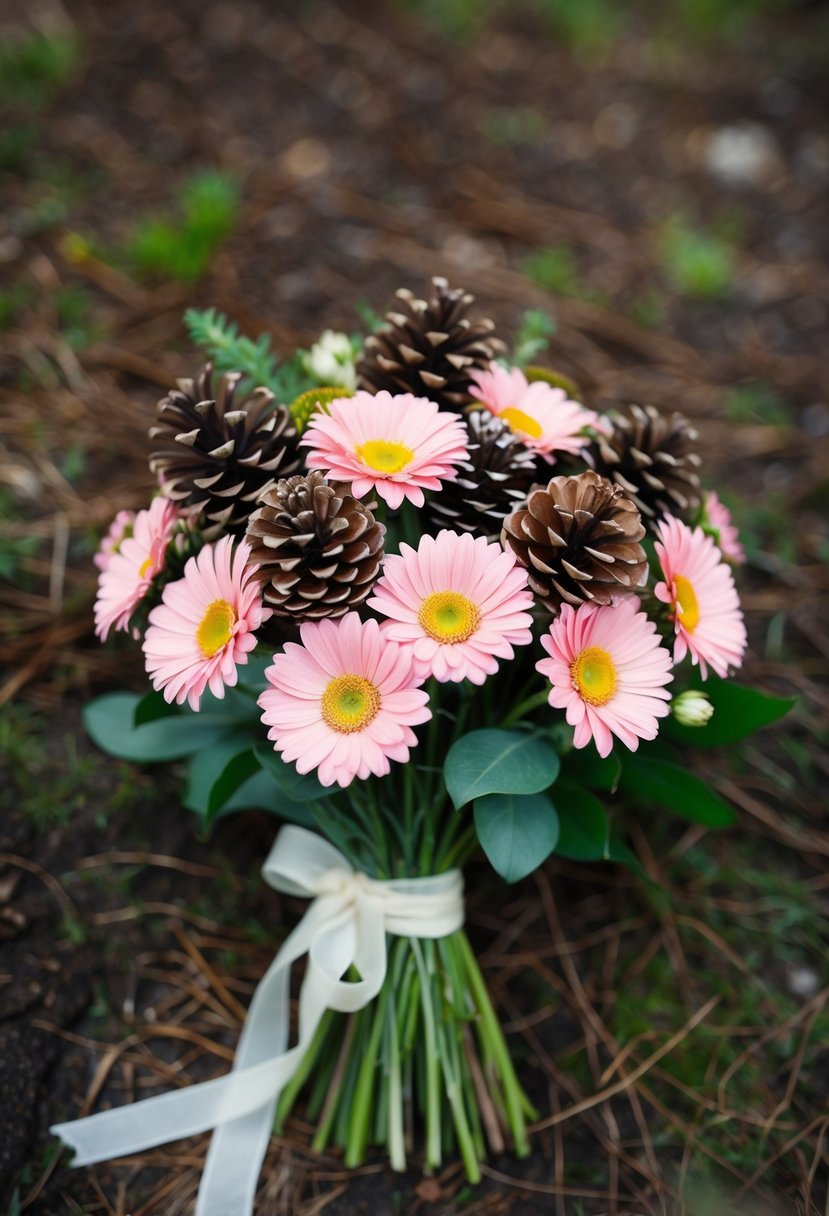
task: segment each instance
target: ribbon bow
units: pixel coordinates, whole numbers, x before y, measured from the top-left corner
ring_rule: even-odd
[[[326,1008],[350,1013],[365,1007],[380,991],[387,973],[386,934],[433,939],[449,935],[463,925],[462,877],[459,870],[422,878],[376,881],[356,871],[332,844],[301,827],[283,826],[264,865],[262,875],[274,889],[315,901],[284,943],[254,994],[229,1075],[50,1128],[77,1153],[73,1165],[82,1166],[136,1152],[215,1128],[200,1187],[195,1216],[250,1216],[257,1182],[269,1141],[278,1094],[297,1070]],[[298,1042],[289,1050],[289,978],[291,965],[305,953],[309,958],[299,998]],[[354,983],[341,979],[353,964],[361,978]]]

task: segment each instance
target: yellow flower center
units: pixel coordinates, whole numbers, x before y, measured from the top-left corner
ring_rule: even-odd
[[[571,677],[576,690],[584,701],[595,706],[605,705],[614,695],[617,685],[617,674],[611,655],[601,647],[587,647],[577,655],[571,665]]]
[[[331,680],[324,691],[321,702],[322,718],[330,728],[340,733],[349,734],[362,730],[374,719],[381,705],[381,698],[377,687],[367,678],[352,674],[345,674]]]
[[[226,600],[217,599],[209,605],[197,629],[196,638],[199,647],[205,658],[210,658],[225,646],[232,636],[233,628],[237,619],[233,608]]]
[[[149,572],[154,564],[152,556],[148,556],[141,565],[139,571],[139,576],[142,580],[147,577]]]
[[[699,623],[700,616],[697,598],[692,583],[684,576],[675,574],[674,579],[676,602],[679,615],[679,622],[689,633],[693,632]]]
[[[534,439],[540,438],[542,434],[542,427],[538,421],[517,407],[511,406],[501,412],[500,416],[505,420],[513,431],[527,436]]]
[[[450,591],[444,591],[431,594],[422,602],[418,616],[420,625],[429,636],[437,642],[450,644],[466,641],[477,630],[480,620],[480,614],[476,605],[461,593]]]
[[[414,452],[404,444],[393,440],[379,439],[373,439],[365,442],[355,449],[357,457],[366,465],[376,471],[387,474],[393,474],[402,470],[414,457]]]

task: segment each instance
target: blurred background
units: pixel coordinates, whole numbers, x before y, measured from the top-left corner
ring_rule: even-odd
[[[630,1093],[540,1131],[531,1163],[497,1162],[483,1191],[466,1194],[458,1176],[401,1184],[379,1166],[349,1187],[334,1163],[303,1156],[303,1128],[294,1128],[261,1212],[447,1211],[530,1213],[824,1212],[827,1194],[825,1083],[827,1065],[826,786],[829,519],[829,214],[829,7],[803,0],[402,0],[49,3],[0,0],[0,759],[7,767],[0,798],[0,1095],[0,1190],[10,1212],[119,1212],[187,1212],[197,1175],[192,1154],[156,1153],[155,1172],[69,1174],[47,1137],[49,1100],[91,1094],[89,1044],[139,1038],[94,1075],[116,1095],[171,1068],[170,1043],[147,1047],[146,1009],[187,1010],[171,993],[213,982],[179,941],[184,926],[218,951],[243,1002],[263,958],[262,922],[277,915],[251,876],[273,827],[250,816],[221,826],[212,841],[194,841],[186,813],[158,816],[159,799],[175,800],[175,780],[100,761],[85,739],[79,711],[92,692],[141,679],[139,655],[92,640],[93,551],[116,509],[144,506],[151,490],[146,433],[161,393],[201,364],[181,320],[186,307],[215,307],[284,356],[328,328],[363,331],[402,285],[423,294],[433,273],[469,290],[508,337],[530,309],[549,347],[539,359],[571,378],[594,408],[636,401],[684,411],[701,429],[708,482],[734,511],[749,557],[740,583],[753,643],[747,678],[800,700],[787,725],[709,773],[738,805],[741,828],[716,839],[697,830],[629,828],[659,896],[623,876],[549,863],[541,902],[531,879],[510,894],[517,937],[481,906],[472,919],[544,1110],[575,1103],[679,1034],[675,1050]],[[201,1006],[181,1015],[180,1038],[217,1037]],[[682,1029],[713,991],[721,1000],[711,1028]],[[204,893],[205,876],[223,880],[222,915]],[[181,858],[173,899],[160,857]]]

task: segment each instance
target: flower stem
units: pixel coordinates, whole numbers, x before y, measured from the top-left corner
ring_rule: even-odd
[[[342,1089],[344,1075],[349,1059],[357,1025],[358,1015],[354,1012],[347,1019],[340,1052],[336,1063],[329,1090],[312,1143],[312,1148],[319,1152],[323,1151],[328,1143]]]
[[[455,935],[455,943],[464,964],[471,991],[480,1016],[480,1033],[485,1039],[499,1072],[505,1099],[508,1124],[512,1135],[516,1154],[520,1157],[529,1155],[530,1148],[526,1130],[525,1113],[535,1115],[533,1111],[527,1111],[527,1100],[518,1082],[501,1028],[488,994],[484,980],[465,933],[461,930]]]
[[[323,1014],[307,1050],[301,1059],[298,1067],[293,1076],[283,1088],[278,1101],[274,1123],[274,1132],[281,1132],[286,1118],[294,1104],[301,1088],[311,1073],[326,1041],[330,1026],[336,1015],[333,1010],[327,1009]]]
[[[500,725],[502,729],[506,729],[521,721],[525,715],[548,703],[549,688],[527,697],[511,709],[502,720]]]
[[[431,973],[427,968],[420,942],[413,938],[410,940],[420,979],[420,993],[423,1016],[423,1043],[425,1054],[425,1089],[426,1165],[436,1170],[441,1164],[441,1110],[439,1084],[440,1071],[434,1010],[432,999]]]

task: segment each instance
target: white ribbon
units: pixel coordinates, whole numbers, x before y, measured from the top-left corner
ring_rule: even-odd
[[[386,935],[436,939],[460,929],[464,918],[461,873],[457,870],[430,877],[378,881],[354,871],[343,855],[327,841],[301,827],[283,826],[262,871],[264,879],[278,891],[315,900],[286,940],[254,994],[239,1041],[232,1071],[225,1076],[72,1122],[54,1125],[50,1130],[76,1151],[73,1165],[82,1166],[136,1152],[215,1128],[201,1183],[195,1216],[250,1216],[261,1165],[266,1152],[279,1093],[298,1068],[326,1008],[349,1013],[363,1008],[379,993],[387,973]],[[291,964],[306,953],[309,959],[299,998],[298,1042],[289,1050],[289,979]],[[341,977],[354,965],[361,980],[344,982]]]

